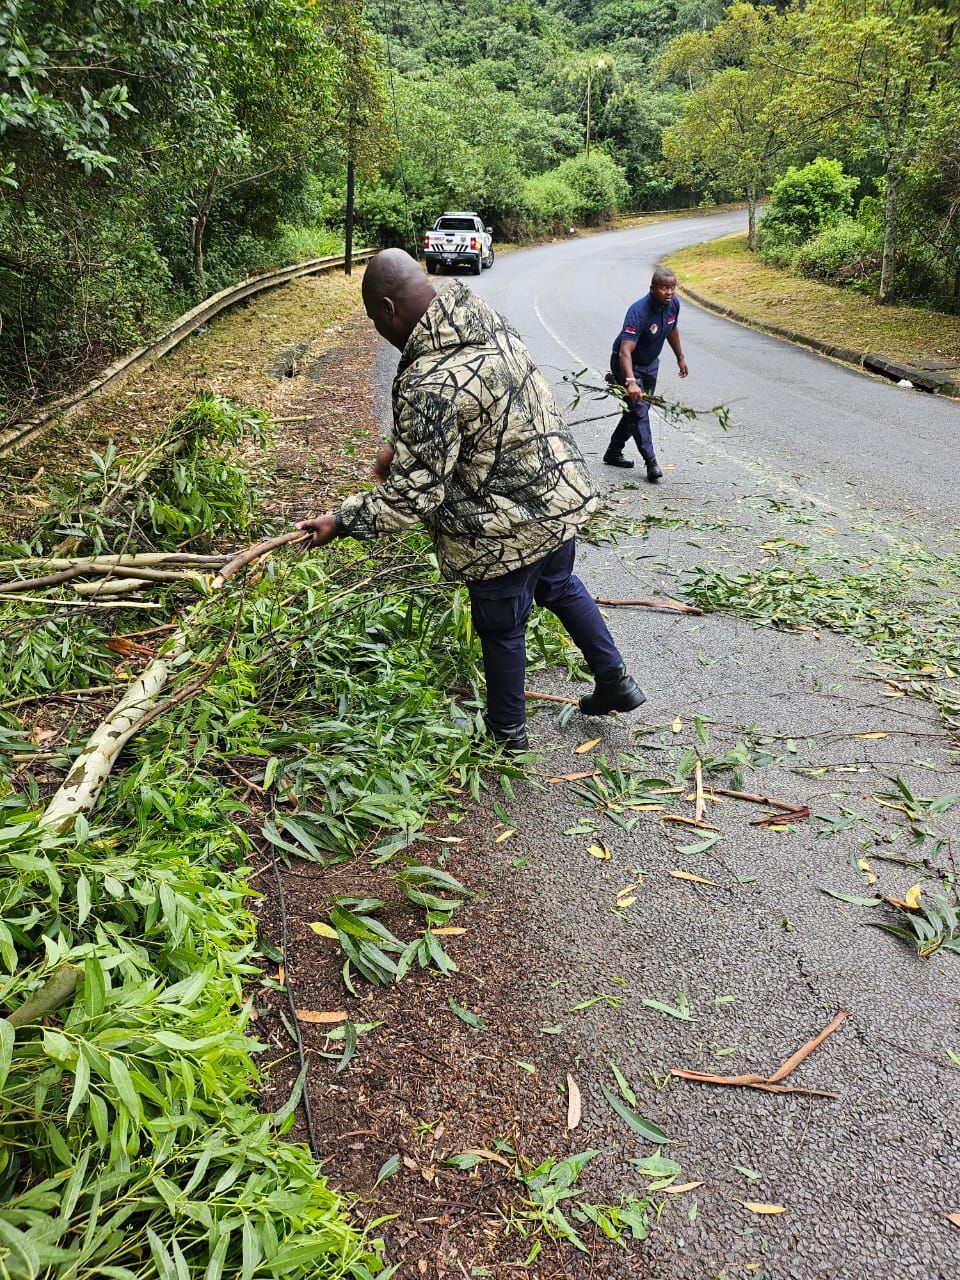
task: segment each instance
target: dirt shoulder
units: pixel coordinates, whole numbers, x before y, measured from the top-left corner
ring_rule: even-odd
[[[798,277],[762,262],[746,248],[746,236],[741,234],[699,244],[670,255],[669,264],[677,273],[681,287],[710,306],[729,312],[733,318],[758,327],[793,331],[801,341],[864,353],[873,353],[891,362],[947,374],[955,371],[960,382],[960,317],[915,307],[882,305],[858,293]]]

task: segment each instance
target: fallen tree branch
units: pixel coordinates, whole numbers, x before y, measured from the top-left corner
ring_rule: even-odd
[[[608,599],[594,596],[594,601],[599,605],[611,607],[625,607],[632,606],[702,616],[703,610],[699,608],[665,598]]]
[[[33,1023],[46,1014],[54,1010],[75,991],[81,971],[69,964],[64,964],[57,968],[39,991],[8,1015],[6,1020],[15,1028]]]
[[[751,1073],[729,1076],[718,1075],[679,1068],[671,1068],[670,1075],[695,1082],[753,1088],[775,1093],[798,1093],[835,1098],[840,1095],[828,1091],[796,1086],[784,1085],[780,1083],[848,1018],[848,1012],[841,1008],[826,1027],[783,1063],[778,1069],[768,1076]]]
[[[188,611],[172,636],[166,652],[153,659],[132,683],[114,709],[94,731],[41,818],[43,827],[63,829],[79,814],[89,811],[95,803],[119,755],[128,741],[162,713],[158,706],[160,696],[170,677],[172,670],[189,656],[190,630],[196,616],[207,602],[206,596]],[[212,581],[209,594],[214,595],[242,568],[271,551],[294,542],[305,544],[309,536],[298,530],[256,544],[229,560]],[[184,698],[198,691],[217,664],[189,682],[181,692]],[[177,696],[162,706],[164,711],[181,699]],[[132,607],[127,600],[122,607]]]
[[[706,794],[717,796],[723,796],[780,809],[787,813],[798,813],[802,810],[807,809],[806,805],[781,801],[769,796],[718,787],[710,787]]]

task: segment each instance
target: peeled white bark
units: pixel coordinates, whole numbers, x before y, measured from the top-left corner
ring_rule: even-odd
[[[207,602],[201,600],[186,614],[162,655],[154,659],[128,688],[116,706],[94,731],[41,818],[41,826],[61,830],[68,827],[76,816],[92,810],[117,759],[126,744],[153,715],[175,664],[180,664],[189,651],[192,623]],[[211,592],[216,593],[242,568],[272,550],[289,543],[304,540],[308,535],[296,530],[251,547],[225,564],[211,584]]]

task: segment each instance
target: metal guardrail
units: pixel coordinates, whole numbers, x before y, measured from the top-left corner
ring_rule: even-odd
[[[23,418],[0,433],[0,456],[31,439],[52,423],[67,421],[90,398],[103,389],[119,382],[134,371],[147,367],[175,347],[204,323],[231,306],[257,293],[283,285],[301,276],[318,273],[345,266],[345,257],[316,258],[255,276],[212,295],[178,318],[153,342],[137,349],[114,363],[81,388],[43,406],[36,417]],[[370,249],[353,252],[353,261],[365,261],[378,251]]]

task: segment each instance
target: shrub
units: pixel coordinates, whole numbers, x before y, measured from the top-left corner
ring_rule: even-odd
[[[598,223],[618,210],[626,201],[629,195],[629,189],[623,169],[602,151],[594,151],[590,156],[582,155],[566,160],[550,172],[571,188],[576,198],[575,213],[577,220],[589,225]]]
[[[525,184],[522,201],[522,217],[528,225],[527,232],[559,232],[565,230],[576,220],[577,196],[569,184],[554,171],[529,179]]]
[[[851,217],[827,227],[798,248],[793,259],[793,268],[800,274],[835,283],[852,283],[865,280],[879,268],[881,246],[874,229]]]
[[[788,265],[796,249],[823,229],[836,223],[849,215],[858,179],[844,174],[840,161],[818,157],[801,168],[790,166],[785,174],[773,184],[769,208],[761,223],[759,251],[762,259],[777,265]]]

